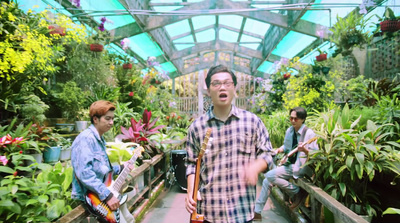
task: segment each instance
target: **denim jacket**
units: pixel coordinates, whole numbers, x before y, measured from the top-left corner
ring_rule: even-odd
[[[79,134],[72,144],[71,160],[74,171],[73,174],[72,190],[71,199],[78,199],[83,201],[87,191],[89,190],[97,194],[102,201],[109,197],[110,191],[103,182],[107,174],[112,170],[114,174],[118,174],[121,169],[118,165],[111,167],[106,151],[106,143],[103,137],[100,137],[97,130],[94,125],[90,125],[90,127]],[[80,181],[76,180],[76,176]]]

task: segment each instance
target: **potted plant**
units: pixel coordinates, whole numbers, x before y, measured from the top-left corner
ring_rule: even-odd
[[[60,161],[65,161],[70,159],[71,157],[71,147],[72,143],[70,138],[68,138],[60,137],[59,143],[58,143],[61,148],[60,157]]]
[[[44,149],[43,154],[44,162],[47,163],[54,163],[60,160],[61,148],[60,142],[62,137],[63,138],[60,134],[56,133],[51,133],[48,137],[47,142],[48,146]]]
[[[380,28],[382,32],[395,32],[400,29],[400,19],[399,21],[400,16],[398,17],[396,17],[393,11],[390,7],[386,7],[384,14],[382,18],[379,18],[380,22]]]
[[[106,17],[103,17],[102,16],[100,25],[97,27],[98,29],[96,33],[92,33],[91,38],[90,50],[94,52],[102,52],[104,48],[104,44],[105,44],[107,38],[109,38],[109,34],[108,33],[105,29],[104,25],[107,20]],[[93,31],[94,32],[95,32],[94,28]]]
[[[158,117],[151,121],[152,113],[146,109],[145,109],[143,113],[142,118],[138,121],[131,117],[131,127],[127,129],[121,126],[122,135],[117,135],[116,139],[120,139],[124,142],[133,142],[143,146],[145,150],[144,154],[144,158],[150,158],[162,152],[160,150],[156,145],[158,144],[149,138],[149,137],[154,134],[160,133],[158,130],[165,127],[165,125],[154,126],[158,120],[160,118]]]
[[[316,61],[323,61],[327,59],[327,54],[324,50],[324,52],[320,49],[319,48],[317,49],[320,54],[321,55],[316,56]]]
[[[322,124],[321,131],[316,132],[319,137],[319,149],[310,153],[310,157],[306,165],[311,165],[315,170],[315,176],[312,181],[322,189],[356,213],[362,215],[374,216],[379,208],[377,202],[378,194],[368,185],[380,171],[393,171],[396,175],[400,173],[394,163],[400,159],[395,147],[400,147],[395,142],[385,141],[384,136],[391,133],[383,130],[383,125],[379,126],[370,120],[368,120],[365,129],[357,129],[358,123],[361,117],[354,121],[351,119],[352,115],[346,103],[341,113],[339,110],[332,110],[326,113],[320,114],[317,122]]]
[[[369,31],[365,31],[369,21],[372,16],[368,18],[364,18],[363,16],[359,15],[358,16],[355,12],[351,12],[346,18],[342,18],[337,15],[337,21],[334,26],[329,30],[332,31],[332,35],[330,36],[330,40],[337,46],[337,50],[334,54],[335,56],[340,53],[344,56],[349,55],[352,51],[353,47],[356,46],[362,48],[364,43],[365,44],[370,42],[373,36]]]
[[[89,119],[89,110],[83,108],[79,110],[77,114],[77,121],[75,121],[75,130],[76,132],[80,132],[84,130],[88,127]]]

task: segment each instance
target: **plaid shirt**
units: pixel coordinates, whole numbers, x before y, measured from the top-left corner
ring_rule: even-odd
[[[187,169],[186,175],[195,174],[196,158],[198,154],[205,136],[207,128],[212,128],[211,141],[202,159],[202,165],[200,171],[200,182],[199,189],[201,194],[202,200],[198,202],[198,213],[203,214],[206,220],[215,223],[241,223],[252,220],[255,200],[256,196],[256,186],[247,185],[243,179],[244,167],[252,162],[256,159],[264,159],[269,165],[273,165],[273,161],[270,153],[272,149],[268,133],[263,123],[255,114],[238,108],[232,105],[232,108],[228,118],[225,122],[218,119],[212,112],[213,107],[210,108],[207,113],[195,120],[189,128],[188,133],[187,152],[188,150]]]

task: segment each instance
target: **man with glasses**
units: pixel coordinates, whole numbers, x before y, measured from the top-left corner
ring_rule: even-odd
[[[259,173],[265,171],[268,165],[273,165],[272,148],[266,128],[261,120],[254,114],[232,105],[235,95],[237,80],[233,72],[224,66],[219,65],[210,68],[205,79],[209,94],[213,104],[207,112],[195,120],[188,129],[187,146],[188,155],[187,164],[187,195],[185,199],[186,208],[190,214],[196,211],[204,216],[204,222],[221,223],[239,223],[252,222],[254,215],[254,204],[256,196],[256,185]],[[196,159],[208,128],[212,129],[212,141],[203,155],[200,170],[200,178],[198,194],[198,203],[192,199],[195,178]]]
[[[315,133],[304,124],[307,116],[307,113],[305,109],[301,107],[295,107],[289,111],[290,116],[289,118],[292,126],[287,129],[284,140],[284,144],[276,150],[276,153],[284,152],[286,154],[295,149],[298,148],[298,152],[294,153],[291,157],[289,157],[286,163],[267,172],[263,181],[262,189],[255,205],[255,220],[261,220],[262,218],[261,213],[268,198],[271,186],[276,185],[287,193],[291,197],[292,203],[289,208],[293,209],[296,208],[307,195],[305,191],[291,182],[290,181],[291,178],[297,179],[306,175],[310,176],[312,173],[311,167],[303,166],[307,160],[308,154],[310,150],[317,150],[318,148],[316,141],[306,145],[303,143],[315,137]]]

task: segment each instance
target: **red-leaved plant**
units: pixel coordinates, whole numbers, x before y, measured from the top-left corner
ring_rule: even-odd
[[[128,130],[121,126],[122,134],[116,136],[117,139],[121,139],[124,142],[132,142],[140,144],[145,150],[144,157],[150,158],[155,155],[161,152],[156,146],[156,142],[155,142],[148,137],[159,132],[158,130],[164,128],[164,125],[155,126],[156,122],[158,121],[159,117],[155,118],[151,123],[151,115],[152,117],[151,111],[145,109],[142,116],[141,120],[137,121],[133,118],[131,118],[131,126]]]

